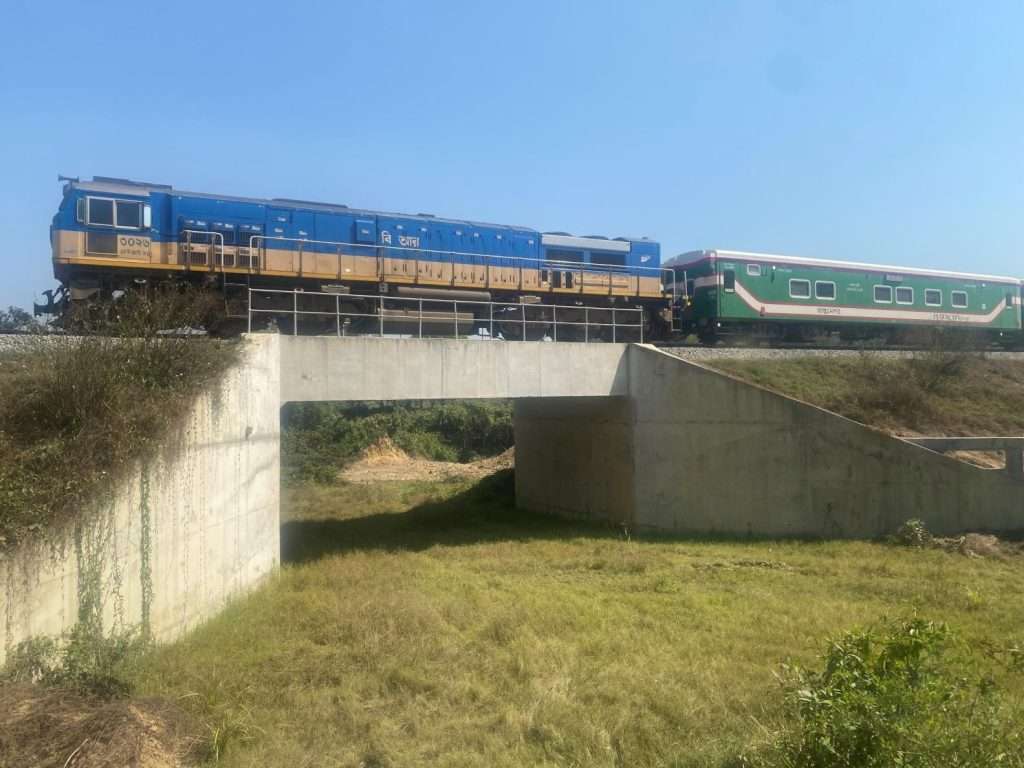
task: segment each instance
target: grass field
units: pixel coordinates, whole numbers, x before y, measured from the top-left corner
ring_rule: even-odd
[[[707,362],[713,367],[748,381],[836,412],[862,423],[901,434],[964,435],[1005,435],[1024,434],[1024,362],[978,355],[937,352],[916,354],[908,358],[885,357],[868,353],[850,357],[808,357],[777,360],[746,360],[722,359]]]
[[[768,740],[783,722],[783,699],[775,674],[785,659],[811,663],[824,649],[828,636],[887,617],[916,615],[945,621],[965,639],[1000,643],[1024,637],[1024,558],[986,559],[865,542],[761,542],[630,538],[627,532],[587,527],[514,511],[510,473],[505,472],[472,487],[463,483],[301,486],[284,490],[283,555],[287,563],[270,582],[176,644],[157,649],[132,674],[140,695],[168,696],[182,703],[207,725],[221,764],[231,766],[728,766],[739,753]],[[1021,680],[1001,680],[1021,704]]]

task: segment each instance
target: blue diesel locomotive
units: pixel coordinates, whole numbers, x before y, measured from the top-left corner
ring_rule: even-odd
[[[528,228],[440,218],[429,214],[406,215],[355,209],[342,205],[287,199],[256,199],[179,191],[169,186],[98,176],[89,182],[64,178],[63,199],[50,227],[54,273],[61,285],[41,310],[57,314],[74,305],[171,278],[210,285],[224,292],[230,315],[245,316],[250,287],[340,295],[353,316],[369,317],[387,311],[383,300],[370,301],[367,295],[472,302],[515,302],[530,305],[536,317],[544,317],[544,307],[557,306],[559,320],[572,319],[574,310],[622,307],[643,308],[648,335],[671,318],[665,298],[672,279],[661,270],[659,244],[646,238],[577,237],[563,232],[544,233]],[[450,315],[435,312],[427,321],[448,322]],[[481,313],[464,302],[464,312]]]

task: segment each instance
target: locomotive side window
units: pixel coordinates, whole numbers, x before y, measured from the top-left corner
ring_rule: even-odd
[[[137,229],[141,228],[142,222],[142,203],[133,201],[124,201],[118,200],[115,205],[116,211],[116,226],[119,228],[126,228]]]
[[[791,279],[789,282],[789,294],[791,298],[806,299],[811,297],[811,285],[809,280],[801,279]]]
[[[895,295],[896,303],[909,305],[914,303],[914,290],[912,287],[900,286],[895,288]]]
[[[942,306],[942,292],[938,289],[925,289],[925,304],[928,306]]]
[[[746,272],[748,276],[760,277],[762,273],[760,264],[746,264]]]
[[[686,282],[686,295],[692,297],[695,292],[695,279],[690,278]]]
[[[892,303],[892,287],[885,285],[874,285],[874,301],[877,303]]]
[[[735,270],[725,270],[723,274],[723,287],[726,292],[735,292]]]
[[[835,300],[836,296],[836,283],[829,281],[815,281],[815,298],[821,300]]]
[[[86,252],[91,254],[108,255],[117,255],[117,235],[111,232],[86,232]]]
[[[88,202],[88,219],[87,223],[93,225],[114,226],[114,200],[95,198],[90,198]]]
[[[968,308],[968,297],[966,292],[962,291],[953,291],[951,294],[951,303],[954,308]]]

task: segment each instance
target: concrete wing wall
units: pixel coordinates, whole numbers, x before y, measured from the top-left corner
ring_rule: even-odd
[[[922,518],[933,532],[944,534],[980,529],[1000,531],[1024,529],[1024,484],[1000,472],[980,469],[912,445],[813,406],[756,387],[648,347],[633,346],[630,355],[634,458],[636,524],[671,531],[785,536],[872,537],[889,533],[911,516]]]
[[[625,344],[517,342],[371,338],[296,337],[282,336],[279,340],[281,347],[281,402],[318,401],[535,397],[627,395],[629,387]]]
[[[154,461],[134,467],[125,482],[65,529],[53,532],[47,540],[23,544],[0,561],[0,665],[17,642],[39,635],[57,636],[72,628],[91,605],[100,605],[104,632],[148,625],[155,639],[171,639],[197,623],[216,614],[230,596],[255,584],[277,565],[279,557],[279,349],[274,335],[247,339],[242,362],[226,374],[216,389],[197,398],[180,432]]]

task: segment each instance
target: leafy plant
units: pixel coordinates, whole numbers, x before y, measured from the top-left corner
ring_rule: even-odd
[[[902,524],[891,538],[894,543],[904,546],[921,548],[927,546],[932,540],[932,536],[924,522],[917,518],[911,518]]]
[[[1024,766],[1024,736],[1020,723],[1012,720],[994,679],[983,671],[979,660],[966,645],[957,642],[946,626],[916,618],[843,635],[829,643],[820,672],[795,666],[784,667],[783,679],[794,723],[763,753],[741,759],[744,765],[786,768],[890,768],[928,768],[934,766]]]

